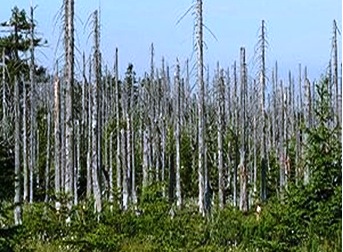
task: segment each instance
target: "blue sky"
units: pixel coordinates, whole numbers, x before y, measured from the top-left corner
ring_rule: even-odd
[[[206,62],[212,70],[218,60],[224,68],[239,60],[239,50],[241,46],[246,46],[248,62],[253,67],[254,48],[258,39],[258,33],[262,18],[266,21],[269,46],[267,53],[267,65],[270,72],[276,59],[279,65],[280,76],[286,76],[289,69],[297,74],[298,64],[307,65],[310,78],[317,78],[324,72],[329,59],[332,33],[333,19],[336,19],[340,29],[342,25],[342,2],[338,0],[204,0],[204,20],[206,25],[215,34],[217,41],[209,32],[205,32],[205,40],[208,47],[204,54]],[[192,4],[192,0],[75,0],[78,58],[81,59],[82,50],[89,54],[93,38],[89,38],[90,30],[90,23],[86,24],[91,13],[100,6],[101,12],[101,45],[105,63],[112,67],[115,47],[119,47],[121,76],[130,61],[134,64],[136,72],[140,75],[149,70],[149,48],[152,41],[155,47],[155,60],[160,66],[161,56],[165,57],[170,66],[174,65],[177,56],[183,62],[192,56],[193,46],[193,28],[194,18],[190,12],[179,24],[175,24]],[[0,22],[7,20],[14,5],[28,10],[31,2],[37,6],[35,19],[38,23],[38,32],[50,42],[48,48],[40,49],[38,56],[40,63],[51,67],[54,60],[62,55],[61,50],[56,50],[60,33],[61,21],[57,19],[57,14],[63,0],[1,0]],[[339,54],[341,60],[341,39],[339,35]]]

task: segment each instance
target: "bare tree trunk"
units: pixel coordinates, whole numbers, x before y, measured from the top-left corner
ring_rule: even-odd
[[[265,23],[263,19],[262,21],[261,36],[261,61],[262,59],[261,66],[260,78],[261,92],[261,115],[262,125],[261,152],[261,198],[263,201],[266,200],[266,179],[267,165],[268,167],[267,161],[266,154],[267,156],[266,149],[266,121],[265,100],[266,78],[266,68],[265,63],[266,59],[265,52],[266,47],[265,28]]]
[[[27,154],[27,113],[26,115],[27,109],[27,98],[26,83],[25,83],[23,78],[22,77],[23,87],[23,116],[22,121],[23,133],[23,141],[22,139],[23,145],[23,201],[27,203],[28,195],[28,173]]]
[[[238,141],[239,123],[239,119],[238,121],[239,116],[239,112],[238,107],[239,99],[238,88],[237,90],[238,82],[237,73],[236,62],[234,62],[234,90],[233,94],[234,102],[234,120],[233,124],[235,128],[235,156],[234,169],[233,188],[233,201],[235,208],[237,205],[237,179],[238,173],[237,169],[239,164],[238,163],[238,154],[239,156],[238,147]]]
[[[115,101],[116,121],[116,172],[117,194],[118,192],[120,196],[121,194],[121,185],[122,181],[121,174],[121,166],[120,151],[121,147],[120,126],[120,119],[121,115],[120,111],[119,90],[119,69],[118,52],[118,48],[116,48],[115,57]],[[119,205],[121,205],[121,201],[119,199]]]
[[[29,202],[32,203],[33,201],[33,176],[34,170],[36,166],[36,155],[35,151],[36,141],[36,106],[34,97],[35,91],[35,74],[34,63],[35,59],[34,54],[34,25],[32,25],[31,24],[30,35],[30,101],[31,105],[30,112],[30,122],[31,120],[30,129],[30,157],[29,174],[30,178],[29,191]],[[30,9],[31,18],[30,22],[32,24],[34,23],[33,16],[33,12],[34,10],[32,6]]]
[[[241,132],[240,155],[240,162],[238,168],[240,172],[240,210],[244,212],[248,211],[248,177],[245,157],[246,155],[246,103],[247,81],[246,65],[245,56],[245,48],[242,47],[240,50],[241,55],[241,64],[240,68],[241,74],[241,83],[240,98],[241,96],[240,102],[241,107],[240,120],[241,120],[240,127]]]
[[[218,190],[219,204],[219,208],[223,209],[225,202],[225,183],[224,170],[223,141],[224,127],[225,105],[225,89],[224,74],[223,69],[221,69],[218,78],[218,95],[217,110],[218,114],[217,121],[217,133],[218,155],[218,184],[219,192]]]
[[[149,129],[145,128],[143,134],[143,162],[142,166],[143,172],[143,189],[147,187],[149,182],[148,171],[148,130]]]
[[[99,32],[98,27],[99,29],[98,18],[98,11],[94,11],[95,35],[95,41],[94,64],[95,82],[93,86],[92,93],[92,153],[92,175],[93,191],[95,203],[95,210],[97,213],[101,212],[102,206],[101,197],[101,193],[98,175],[99,169],[99,154],[98,143],[99,139],[98,136],[99,126],[98,113],[99,109],[98,98],[98,91],[100,84],[100,63],[99,40]]]
[[[205,100],[204,83],[204,76],[203,69],[204,65],[203,58],[203,0],[197,0],[196,5],[196,39],[197,61],[197,65],[198,73],[197,71],[198,94],[198,126],[199,130],[198,133],[198,145],[199,143],[198,152],[198,183],[199,191],[198,202],[199,212],[204,215],[204,194],[205,190],[204,171],[205,144],[204,140],[205,136],[205,130],[204,107]]]
[[[114,188],[113,185],[113,132],[110,133],[109,146],[109,201],[112,209],[113,200],[114,196],[113,195]]]
[[[297,115],[298,113],[297,120],[297,150],[296,167],[298,175],[296,181],[297,185],[300,180],[300,174],[302,175],[304,175],[300,173],[300,169],[301,165],[303,151],[302,146],[303,140],[302,142],[301,135],[302,131],[301,129],[303,113],[302,94],[302,75],[301,73],[302,69],[301,64],[299,64],[298,89],[299,94],[298,97],[298,110]]]
[[[335,89],[335,113],[337,116],[337,123],[339,127],[341,124],[341,120],[342,114],[340,113],[341,109],[340,110],[341,107],[339,103],[339,93],[338,74],[338,55],[337,38],[337,34],[338,26],[337,28],[336,20],[334,20],[333,23],[333,39],[332,43],[333,59],[333,82]]]
[[[8,138],[7,137],[8,127],[8,122],[7,113],[8,115],[7,108],[7,103],[6,98],[7,94],[6,89],[6,74],[5,55],[5,47],[2,52],[2,134],[4,139]]]
[[[123,127],[121,130],[121,145],[122,165],[122,169],[123,173],[122,182],[122,206],[124,210],[127,210],[128,206],[129,191],[128,186],[127,166],[127,162],[126,147],[126,139],[125,130]]]
[[[78,184],[81,166],[81,138],[80,134],[81,130],[81,124],[80,120],[77,120],[75,124],[74,123],[76,130],[76,140],[75,151],[76,153],[74,163],[73,178],[73,182],[74,200],[74,205],[77,205],[78,203]]]
[[[285,126],[284,122],[285,118],[284,107],[284,89],[282,80],[280,80],[280,85],[279,104],[279,108],[278,112],[280,115],[280,117],[278,121],[279,143],[278,151],[279,155],[279,163],[280,169],[279,173],[280,178],[279,185],[279,195],[281,199],[283,198],[283,194],[285,182],[285,175],[284,156],[284,152],[283,148],[284,144],[284,126]]]
[[[161,126],[161,176],[161,180],[163,183],[163,196],[165,196],[166,192],[164,184],[165,180],[165,170],[166,164],[165,166],[166,158],[166,137],[167,139],[166,132],[166,115],[167,105],[166,96],[165,92],[167,91],[167,80],[165,70],[164,62],[164,58],[162,58],[162,77],[161,75],[162,81],[162,85],[161,90],[162,88],[162,105],[160,122]]]
[[[131,144],[132,148],[131,151],[131,165],[132,169],[131,184],[131,194],[132,202],[135,206],[137,204],[137,200],[136,183],[136,176],[135,157],[135,135],[136,135],[134,130],[133,123],[131,123],[131,133],[132,131],[131,140]],[[131,122],[133,122],[133,116],[131,113]]]
[[[22,219],[21,198],[21,179],[20,158],[20,110],[19,89],[19,84],[17,80],[17,77],[15,77],[14,89],[15,107],[15,147],[14,151],[15,157],[15,182],[14,180],[15,190],[14,203],[15,207],[14,212],[14,219],[15,225],[21,225],[22,223]]]
[[[176,203],[178,208],[181,208],[182,203],[181,188],[181,179],[180,175],[181,165],[181,156],[180,149],[181,135],[180,131],[181,123],[181,109],[180,105],[181,95],[180,71],[180,68],[179,61],[177,60],[175,76],[175,91],[176,89],[175,96],[176,107],[175,109],[176,113],[175,128],[175,132],[176,154]]]
[[[254,197],[258,196],[257,195],[257,143],[258,145],[257,140],[256,127],[257,125],[256,120],[256,116],[254,113],[253,118],[253,187]]]
[[[51,160],[50,155],[51,148],[50,144],[51,126],[51,115],[50,96],[50,88],[49,90],[49,94],[47,98],[47,136],[46,155],[46,159],[45,178],[45,200],[43,200],[47,203],[49,201],[50,177],[50,164]]]
[[[66,28],[65,33],[66,39],[65,37],[66,46],[65,62],[66,64],[65,71],[66,81],[65,79],[66,87],[65,107],[66,111],[65,124],[66,125],[65,134],[66,147],[65,158],[66,162],[65,171],[65,190],[66,194],[72,198],[69,204],[72,204],[73,194],[73,177],[74,169],[73,164],[74,152],[74,148],[73,115],[73,96],[74,74],[74,0],[65,0],[66,8],[66,18],[67,24],[65,24]]]
[[[92,183],[93,185],[92,178],[92,146],[93,141],[92,128],[92,108],[93,110],[92,103],[92,75],[91,71],[92,67],[92,61],[90,58],[89,63],[89,82],[87,87],[88,99],[88,113],[87,117],[88,125],[87,123],[88,129],[87,150],[87,170],[86,179],[87,177],[86,196],[88,200],[91,197],[92,191]]]
[[[61,188],[60,173],[60,144],[61,146],[60,139],[60,81],[56,72],[56,75],[54,81],[54,155],[55,177],[55,193],[58,197],[59,196]]]
[[[311,86],[310,82],[307,77],[307,67],[305,67],[304,74],[304,79],[305,99],[305,105],[304,103],[305,111],[305,124],[307,129],[310,129],[312,125],[312,121],[311,102]],[[308,184],[310,177],[310,169],[307,165],[305,168],[304,175],[304,183],[305,185]],[[305,134],[304,140],[305,144],[308,144],[308,140],[306,136],[308,134]]]

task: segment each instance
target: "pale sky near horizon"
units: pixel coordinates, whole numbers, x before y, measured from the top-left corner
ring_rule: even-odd
[[[267,53],[267,67],[270,72],[277,59],[281,77],[286,77],[289,69],[297,76],[298,63],[308,66],[309,77],[317,79],[324,73],[330,59],[333,24],[335,18],[340,30],[342,26],[342,2],[338,0],[204,0],[204,24],[215,34],[217,41],[209,32],[205,30],[205,41],[208,47],[205,51],[205,61],[213,73],[217,60],[225,68],[232,65],[235,60],[239,61],[240,46],[246,47],[247,60],[251,70],[253,65],[254,48],[258,40],[258,33],[263,18],[266,22],[269,45]],[[156,64],[160,66],[163,55],[169,65],[173,67],[177,57],[183,62],[192,56],[193,46],[193,30],[194,18],[190,12],[178,25],[179,19],[195,0],[75,0],[77,57],[80,62],[82,51],[89,53],[93,40],[89,36],[91,29],[91,24],[88,20],[92,12],[100,6],[101,16],[101,46],[105,63],[112,69],[115,49],[119,47],[120,73],[122,77],[129,62],[133,63],[138,76],[150,70],[150,43],[154,43]],[[38,58],[40,63],[51,68],[56,58],[63,55],[61,51],[56,50],[60,33],[61,21],[56,18],[63,0],[1,0],[2,4],[0,14],[0,22],[7,20],[11,14],[11,10],[15,5],[28,11],[31,1],[36,7],[35,18],[38,23],[38,33],[49,41],[48,47],[38,51]],[[342,39],[339,34],[339,53],[341,62]]]

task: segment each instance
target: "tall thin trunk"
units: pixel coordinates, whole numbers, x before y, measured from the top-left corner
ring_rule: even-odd
[[[166,96],[165,92],[167,91],[167,82],[164,63],[164,58],[162,58],[162,77],[161,75],[162,81],[162,85],[161,89],[162,95],[162,106],[160,115],[161,133],[161,180],[164,185],[165,179],[165,170],[166,164],[165,166],[166,158],[166,112],[167,108]],[[163,195],[164,197],[166,193],[165,191],[165,187],[163,184]]]
[[[95,11],[94,14],[95,32],[94,36],[95,42],[94,63],[95,83],[93,84],[92,93],[92,153],[92,177],[93,191],[95,203],[95,210],[97,213],[101,212],[102,206],[100,185],[98,176],[99,170],[99,154],[98,143],[99,139],[98,137],[99,125],[98,114],[99,110],[98,97],[98,91],[100,84],[100,63],[99,40],[99,32],[98,27],[99,29],[98,18],[98,11]]]
[[[285,182],[285,176],[284,155],[284,130],[285,122],[284,124],[285,116],[284,109],[285,111],[284,102],[285,98],[284,97],[284,90],[283,83],[284,82],[280,81],[280,94],[279,101],[280,99],[279,108],[279,113],[281,118],[278,120],[279,124],[278,126],[279,132],[279,157],[280,173],[279,171],[280,177],[279,190],[281,199],[283,196],[283,194]]]
[[[74,205],[77,205],[78,203],[78,185],[80,173],[81,165],[81,139],[80,133],[81,135],[82,124],[80,120],[77,120],[75,126],[76,134],[75,139],[76,137],[75,152],[74,166],[73,175],[73,181],[74,201]]]
[[[236,62],[234,62],[234,90],[233,94],[234,106],[234,120],[233,124],[235,128],[235,156],[234,169],[233,188],[233,204],[236,208],[237,204],[237,182],[238,170],[237,172],[238,164],[238,155],[239,157],[238,148],[238,140],[239,124],[238,117],[239,119],[239,114],[238,105],[239,97],[237,89],[238,83],[237,73]]]
[[[7,121],[8,123],[7,114],[7,103],[6,99],[7,95],[6,89],[6,77],[5,52],[5,47],[2,51],[2,129],[3,139],[6,139],[7,134]]]
[[[179,61],[177,60],[175,76],[175,91],[176,89],[175,96],[176,106],[175,110],[176,115],[175,126],[175,132],[176,154],[176,203],[178,208],[181,208],[182,203],[181,188],[181,179],[180,175],[181,165],[181,155],[180,151],[181,139],[181,134],[180,130],[181,124],[181,109],[180,105],[181,97],[181,93],[180,72],[180,68]]]
[[[60,144],[61,146],[60,139],[60,81],[56,72],[56,75],[54,81],[54,157],[55,179],[55,192],[56,196],[59,196],[60,190],[61,192],[60,169]]]
[[[14,151],[15,157],[15,182],[14,180],[15,190],[14,203],[15,207],[14,212],[14,219],[15,225],[19,225],[22,223],[22,219],[21,212],[22,212],[21,205],[21,179],[20,158],[20,110],[19,89],[19,84],[17,80],[17,77],[15,77],[14,89],[15,107],[15,139],[14,137],[15,143],[15,147]]]
[[[109,146],[109,201],[112,207],[114,195],[113,197],[113,194],[114,189],[113,184],[114,186],[113,181],[113,132],[110,133]]]
[[[132,169],[131,184],[131,194],[132,202],[135,206],[137,204],[137,200],[136,183],[136,176],[135,157],[135,140],[136,132],[135,134],[133,123],[131,123],[131,133],[132,131],[131,140],[131,165]],[[133,122],[133,114],[131,114],[131,122]]]
[[[88,200],[91,196],[92,192],[92,147],[93,140],[92,142],[93,137],[92,132],[92,113],[93,109],[92,104],[93,97],[92,92],[93,88],[91,87],[93,86],[92,81],[92,61],[90,57],[89,64],[89,82],[87,87],[88,99],[88,108],[87,119],[88,123],[87,125],[88,129],[87,150],[87,165],[86,178],[87,182],[86,191],[86,196]]]
[[[266,59],[265,52],[266,46],[265,27],[265,23],[263,19],[262,21],[261,36],[261,70],[260,74],[261,96],[261,116],[262,124],[261,151],[261,198],[263,201],[266,200],[266,175],[267,169],[266,146],[266,121],[265,100],[266,78],[266,67],[265,63]]]
[[[225,105],[225,89],[224,76],[223,69],[221,69],[218,78],[218,91],[217,113],[218,111],[217,120],[217,132],[218,154],[218,184],[219,192],[218,190],[219,203],[219,207],[223,209],[225,202],[225,185],[224,168],[223,143],[224,127]]]
[[[198,94],[198,146],[198,188],[199,192],[198,201],[199,212],[204,215],[204,195],[205,191],[204,170],[205,144],[205,130],[204,107],[205,99],[204,78],[203,67],[204,69],[203,52],[203,0],[197,0],[196,5],[196,39],[197,61],[197,72]]]
[[[240,127],[241,138],[240,147],[240,162],[238,167],[240,174],[240,210],[244,212],[248,211],[248,175],[245,158],[246,154],[246,103],[247,81],[245,49],[243,46],[240,50],[241,54],[241,67],[240,65],[241,76],[240,103],[241,107],[240,120],[241,120]]]
[[[65,156],[66,163],[65,170],[65,192],[73,199],[73,180],[74,166],[73,168],[74,160],[74,149],[73,110],[73,96],[74,74],[74,0],[65,0],[66,8],[66,18],[67,24],[65,24],[66,28],[65,33],[66,51],[65,66],[66,86],[65,107],[66,111],[65,118],[65,123],[66,127],[65,132],[65,145],[66,143]]]
[[[121,146],[120,127],[120,119],[121,119],[119,95],[119,69],[118,52],[118,48],[116,48],[115,57],[115,101],[116,121],[116,184],[117,194],[118,192],[120,196],[121,194],[121,185],[122,181],[121,174],[121,167],[120,150]],[[120,199],[119,202],[121,202]]]
[[[338,56],[337,37],[337,32],[338,28],[337,27],[336,20],[334,20],[333,23],[333,39],[332,43],[333,59],[333,82],[335,90],[335,113],[337,116],[337,122],[340,127],[341,123],[341,118],[342,116],[340,112],[341,111],[339,101],[339,92],[338,73]]]
[[[36,107],[34,95],[35,93],[35,71],[34,67],[35,63],[34,64],[35,59],[34,52],[34,25],[31,25],[30,34],[30,101],[31,105],[30,110],[30,123],[31,121],[30,128],[30,156],[29,175],[30,179],[29,190],[29,202],[32,203],[33,201],[33,178],[34,170],[36,166],[36,155],[35,151],[36,143]],[[33,15],[34,10],[32,6],[30,10],[31,17],[31,21],[30,19],[31,24],[34,24]]]
[[[307,77],[307,67],[305,67],[304,73],[304,77],[305,103],[304,105],[305,109],[305,114],[304,112],[305,120],[305,124],[307,129],[310,129],[312,126],[312,120],[311,101],[311,84]],[[305,168],[304,175],[304,183],[305,185],[308,184],[310,177],[310,169],[307,165]],[[308,144],[307,134],[305,134],[305,136],[304,140],[305,144]]]
[[[46,158],[45,177],[45,200],[43,201],[47,202],[49,201],[49,197],[50,181],[50,168],[51,156],[50,152],[51,148],[50,144],[51,126],[51,115],[50,96],[50,89],[48,90],[49,94],[47,98],[47,135],[46,154]]]
[[[23,87],[23,112],[22,123],[23,133],[22,131],[23,137],[23,141],[22,139],[23,147],[23,195],[23,201],[27,203],[28,195],[28,173],[27,154],[27,106],[27,98],[26,83],[25,83],[23,78],[22,77]]]

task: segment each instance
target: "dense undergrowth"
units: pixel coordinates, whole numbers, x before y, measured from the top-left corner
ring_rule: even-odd
[[[1,228],[0,251],[341,251],[341,209],[338,208],[341,194],[340,185],[329,200],[323,205],[311,206],[307,204],[302,190],[292,189],[292,196],[282,203],[272,200],[263,206],[260,215],[254,211],[244,214],[240,211],[229,206],[222,210],[213,208],[211,213],[206,217],[199,215],[196,206],[189,206],[181,210],[174,210],[172,206],[155,192],[159,190],[156,186],[149,189],[147,200],[142,201],[138,207],[124,212],[115,207],[106,206],[102,214],[98,217],[93,211],[92,202],[81,204],[68,211],[66,207],[57,212],[53,204],[35,204],[25,207],[22,227]],[[5,221],[12,222],[10,212],[2,211],[2,225],[9,227]]]

